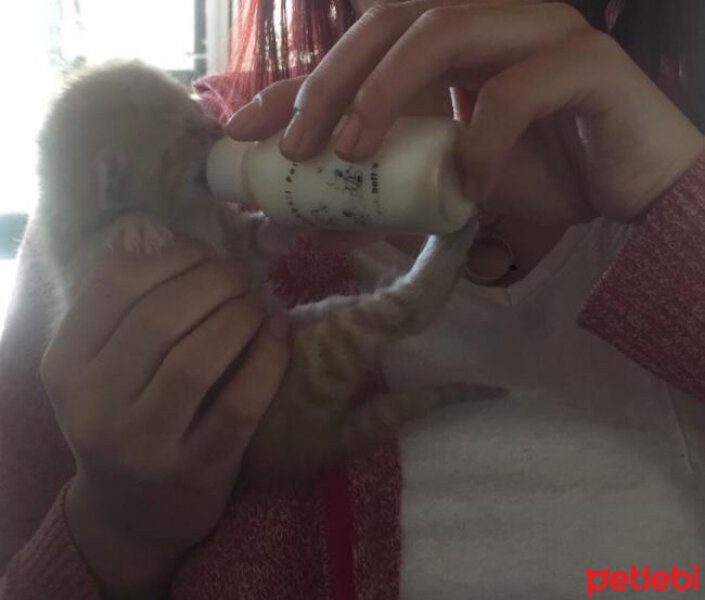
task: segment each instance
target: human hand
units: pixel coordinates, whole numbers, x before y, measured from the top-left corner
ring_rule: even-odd
[[[155,254],[137,257],[113,257],[103,262],[89,279],[59,327],[43,357],[41,375],[65,435],[77,461],[77,474],[67,494],[67,517],[78,547],[112,598],[156,598],[166,589],[175,563],[191,546],[205,537],[221,515],[238,474],[241,459],[256,426],[277,389],[290,358],[286,322],[280,315],[266,323],[260,300],[249,289],[244,272],[208,256],[201,246],[179,242]],[[221,376],[240,358],[242,363],[222,381]]]
[[[704,147],[702,135],[610,37],[591,28],[579,12],[564,2],[478,2],[462,4],[430,0],[375,5],[346,33],[309,77],[272,85],[234,117],[227,128],[231,136],[258,139],[283,128],[296,109],[280,147],[288,158],[299,161],[316,154],[329,141],[344,112],[350,114],[335,136],[335,149],[344,160],[362,160],[374,152],[409,99],[431,83],[455,88],[455,114],[464,122],[458,151],[469,198],[481,203],[491,212],[546,223],[570,224],[600,215],[632,222],[689,167]]]

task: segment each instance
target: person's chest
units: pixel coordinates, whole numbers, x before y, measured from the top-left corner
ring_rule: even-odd
[[[426,333],[403,341],[389,350],[382,365],[391,390],[459,381],[479,382],[508,387],[509,395],[500,400],[449,407],[405,430],[400,438],[403,474],[402,512],[402,598],[584,598],[588,589],[586,569],[630,571],[631,566],[670,571],[673,565],[690,569],[705,552],[701,483],[691,468],[690,451],[682,430],[679,408],[689,401],[600,339],[578,328],[575,322],[583,300],[617,248],[600,246],[599,239],[585,240],[539,278],[488,299],[477,298],[477,289],[463,283]],[[630,598],[637,590],[615,591],[608,587],[600,597]],[[658,597],[677,593],[672,588]]]

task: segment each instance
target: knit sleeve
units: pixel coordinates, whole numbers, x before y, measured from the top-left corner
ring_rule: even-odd
[[[73,457],[56,421],[52,407],[44,391],[39,375],[39,365],[46,344],[52,306],[47,290],[47,277],[44,262],[38,259],[38,247],[31,226],[22,243],[13,297],[0,343],[0,600],[56,600],[73,599],[78,600],[99,599],[98,592],[72,540],[64,513],[64,506],[67,483],[76,471]]]
[[[601,337],[665,381],[701,400],[705,400],[705,152],[678,181],[653,206],[614,262],[590,293],[578,319],[580,325]]]
[[[62,490],[36,533],[16,555],[10,562],[0,581],[0,600],[100,600],[100,593],[96,583],[74,544],[66,520],[64,507],[67,484]]]

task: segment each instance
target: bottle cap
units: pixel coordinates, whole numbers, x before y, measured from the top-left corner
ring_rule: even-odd
[[[217,142],[211,150],[207,160],[206,171],[208,186],[216,198],[231,202],[246,204],[252,201],[248,188],[243,167],[243,160],[251,142],[238,141],[225,137]]]

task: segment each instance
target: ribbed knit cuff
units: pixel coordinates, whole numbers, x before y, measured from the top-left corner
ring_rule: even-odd
[[[642,223],[588,297],[578,320],[580,325],[598,335],[665,381],[698,398],[705,400],[705,152],[678,181],[652,206]]]
[[[69,483],[61,491],[46,517],[35,534],[10,563],[5,573],[4,588],[0,598],[5,600],[100,600],[100,594],[96,583],[74,544],[70,533],[65,515],[65,499]]]

